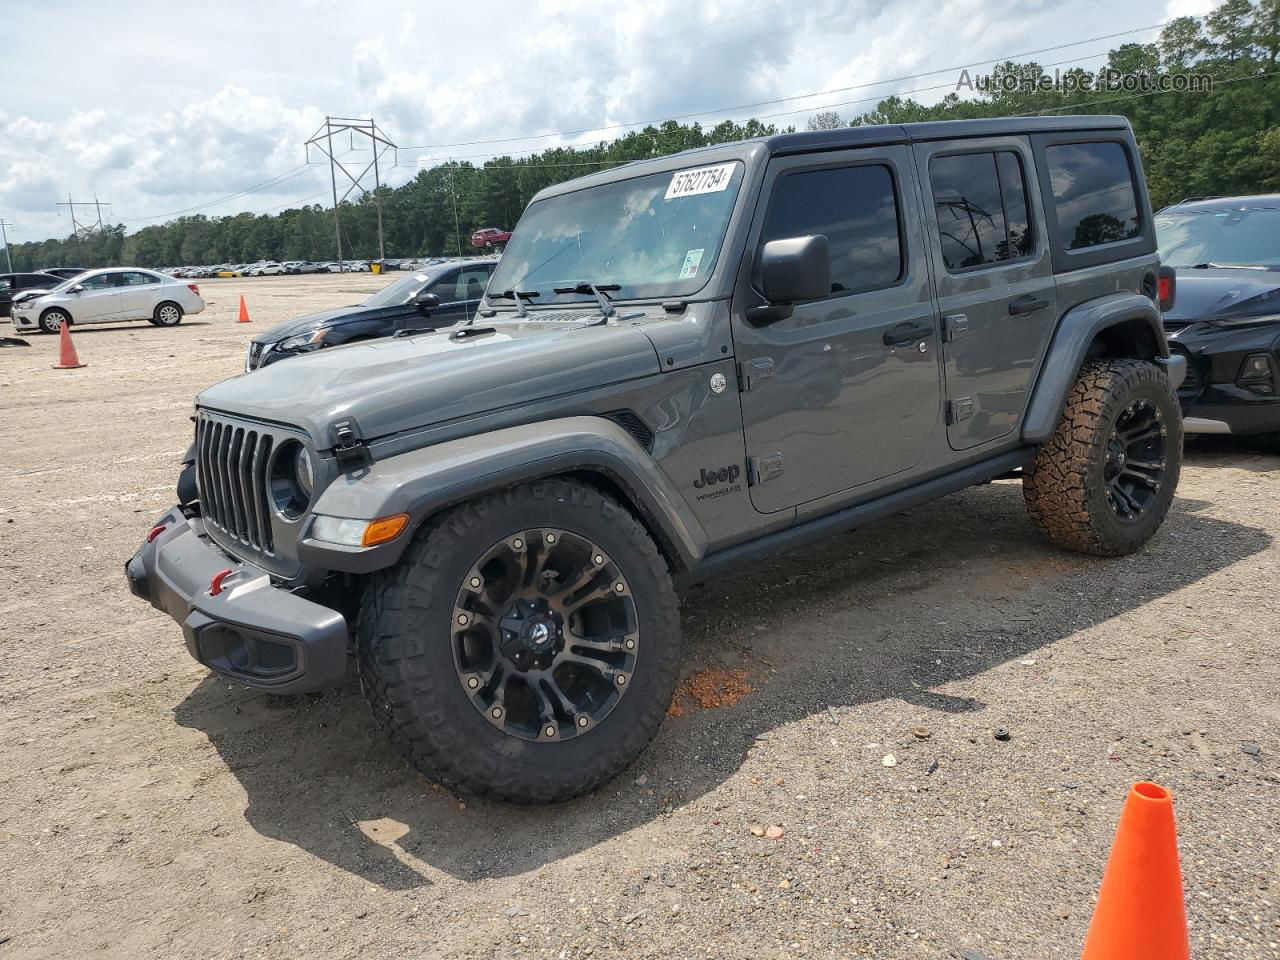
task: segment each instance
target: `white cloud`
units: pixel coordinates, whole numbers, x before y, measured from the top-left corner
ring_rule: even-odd
[[[226,0],[216,16],[189,23],[158,2],[122,0],[108,6],[83,0],[65,13],[78,30],[49,33],[37,8],[18,8],[5,15],[12,34],[29,38],[6,52],[0,79],[6,102],[0,113],[0,214],[15,221],[18,239],[69,233],[69,223],[53,206],[68,195],[111,201],[113,218],[137,229],[151,216],[197,207],[211,215],[273,208],[326,193],[327,168],[302,168],[305,141],[328,113],[373,117],[401,145],[442,145],[402,154],[403,167],[384,173],[393,184],[411,177],[420,158],[527,152],[560,143],[587,143],[610,138],[620,131],[596,131],[555,138],[530,136],[713,110],[703,122],[793,111],[774,122],[803,126],[808,113],[834,105],[846,116],[869,109],[882,95],[953,83],[954,73],[882,84],[729,114],[715,108],[855,85],[950,67],[1159,21],[1167,9],[1151,0],[1125,7],[1124,22],[1112,22],[1104,0],[1066,7],[1034,2],[1011,11],[979,0],[717,0],[692,6],[671,0],[624,0],[607,6],[569,0],[492,0],[459,8],[426,8],[405,14],[329,0],[284,6]],[[1118,39],[1039,58],[1048,61],[1104,50]],[[279,182],[216,205],[211,203],[279,176]],[[528,136],[507,144],[465,146],[466,141]],[[1177,12],[1208,0],[1171,0],[1167,12]],[[915,94],[927,102],[943,96],[943,90]],[[60,71],[41,69],[56,60]]]

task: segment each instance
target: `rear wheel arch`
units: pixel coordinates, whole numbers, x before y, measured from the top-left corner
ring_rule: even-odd
[[[1042,444],[1051,436],[1065,407],[1068,395],[1086,364],[1101,358],[1164,361],[1170,356],[1158,309],[1150,299],[1138,293],[1111,293],[1071,308],[1061,318],[1044,357],[1023,422],[1022,437],[1027,444]]]

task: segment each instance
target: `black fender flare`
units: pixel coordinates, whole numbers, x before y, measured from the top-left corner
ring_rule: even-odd
[[[530,480],[571,473],[600,475],[625,494],[628,506],[637,511],[675,572],[691,569],[707,551],[707,535],[683,497],[649,453],[630,434],[611,420],[590,415],[557,419],[492,431],[445,442],[374,462],[371,466],[340,476],[319,495],[299,543],[299,557],[305,565],[331,570],[365,574],[395,564],[415,531],[428,518],[462,501]],[[412,519],[405,532],[386,544],[373,547],[349,547],[316,540],[310,535],[315,514],[369,520],[407,512]]]
[[[1056,427],[1065,405],[1067,396],[1098,334],[1107,329],[1125,324],[1141,324],[1150,329],[1159,352],[1152,359],[1167,366],[1175,390],[1185,373],[1185,360],[1180,357],[1171,358],[1157,306],[1148,298],[1138,293],[1118,292],[1094,299],[1068,310],[1060,320],[1039,373],[1023,423],[1022,440],[1029,444],[1039,444],[1047,440]]]

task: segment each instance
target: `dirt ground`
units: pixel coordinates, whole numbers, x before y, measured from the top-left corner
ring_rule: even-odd
[[[640,762],[596,795],[553,808],[523,809],[453,796],[411,772],[374,729],[355,682],[318,697],[273,699],[214,680],[186,654],[177,625],[127,593],[121,566],[170,502],[196,390],[241,371],[246,340],[271,322],[359,299],[386,278],[325,276],[201,282],[210,309],[173,330],[138,324],[75,330],[83,370],[52,371],[57,339],[38,335],[0,353],[0,957],[461,957],[846,958],[1034,960],[1078,957],[1123,797],[1131,782],[1150,777],[1174,790],[1194,957],[1280,958],[1280,731],[1277,588],[1280,565],[1280,462],[1225,441],[1191,444],[1175,509],[1157,539],[1137,557],[1103,562],[1053,550],[1028,525],[1016,483],[989,484],[692,591],[683,600],[689,676],[674,712]],[[235,325],[238,294],[245,293],[254,324]]]

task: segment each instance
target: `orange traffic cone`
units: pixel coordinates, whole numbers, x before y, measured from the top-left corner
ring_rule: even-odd
[[[241,294],[239,302],[239,310],[238,323],[247,323],[251,322],[244,297]]]
[[[1085,944],[1082,960],[1189,960],[1189,945],[1171,794],[1164,788],[1148,781],[1133,785],[1123,810]]]
[[[88,365],[80,362],[69,331],[69,324],[64,320],[60,326],[60,354],[58,363],[53,365],[53,369],[73,369],[83,367]]]

